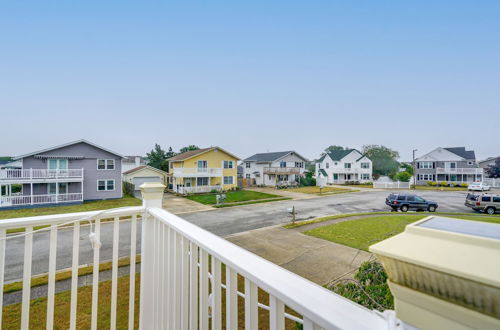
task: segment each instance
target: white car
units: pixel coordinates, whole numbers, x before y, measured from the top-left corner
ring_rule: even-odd
[[[468,186],[468,190],[473,191],[489,191],[491,187],[482,182],[474,182]]]

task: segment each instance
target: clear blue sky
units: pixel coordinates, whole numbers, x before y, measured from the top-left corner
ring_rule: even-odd
[[[403,160],[410,160],[412,148],[419,148],[418,155],[437,147],[465,146],[476,150],[478,158],[500,155],[500,1],[246,1],[207,1],[166,3],[86,0],[81,2],[3,1],[0,7],[0,155],[15,155],[83,138],[125,154],[145,154],[155,143],[176,148],[190,144],[203,146],[218,145],[243,158],[257,152],[293,149],[313,159],[328,145],[335,144],[359,148],[365,144],[382,144],[399,151]]]

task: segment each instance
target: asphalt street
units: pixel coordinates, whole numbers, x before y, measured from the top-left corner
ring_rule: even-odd
[[[294,206],[297,213],[297,220],[301,220],[336,214],[361,212],[384,211],[391,210],[383,203],[389,191],[364,191],[355,193],[340,194],[308,199],[257,204],[235,207],[224,208],[207,211],[180,214],[179,216],[217,235],[222,236],[278,224],[290,222],[291,217],[286,210]],[[8,239],[6,249],[5,282],[22,278],[23,270],[24,246],[24,237]],[[461,191],[446,192],[436,191],[418,191],[420,196],[438,202],[439,206],[438,211],[457,212],[468,212],[473,212],[463,205],[467,192]],[[33,243],[32,275],[48,272],[49,239],[49,232],[34,233]],[[72,260],[73,232],[70,227],[58,230],[57,269],[71,268]],[[112,249],[113,223],[102,223],[101,228],[101,238],[100,261],[106,261],[111,259]],[[92,263],[93,254],[88,237],[89,231],[89,226],[82,226],[80,236],[80,265]],[[130,255],[130,221],[121,221],[120,226],[120,245],[119,253],[120,257]],[[137,237],[140,242],[140,222]],[[137,250],[140,252],[140,243]]]

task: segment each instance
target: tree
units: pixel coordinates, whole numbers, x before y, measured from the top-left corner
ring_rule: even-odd
[[[166,155],[167,159],[172,157],[176,155],[177,154],[173,151],[172,147],[169,147],[168,152],[166,152]]]
[[[337,150],[343,150],[347,149],[343,147],[338,145],[330,145],[329,147],[325,148],[325,150],[321,153],[321,157],[322,156],[332,151]]]
[[[198,146],[194,145],[190,145],[185,147],[184,147],[180,149],[179,153],[183,153],[189,151],[201,149]]]
[[[149,166],[168,172],[167,152],[161,148],[160,144],[155,144],[155,146],[153,150],[152,149],[150,153],[147,153],[148,163]],[[171,148],[168,150],[171,151]]]
[[[399,169],[399,164],[397,160],[399,157],[399,153],[396,151],[381,145],[364,145],[362,151],[363,149],[363,154],[371,160],[373,165],[373,174],[378,175],[385,175],[393,177],[397,173]]]
[[[396,174],[394,179],[398,181],[405,182],[409,182],[412,175],[409,172],[405,171],[404,172],[400,172]]]
[[[407,172],[411,175],[413,175],[414,171],[414,169],[412,165],[405,163],[400,163],[400,167],[405,169],[405,172]]]
[[[494,164],[490,165],[486,168],[486,174],[491,178],[500,178],[500,157],[497,157]]]

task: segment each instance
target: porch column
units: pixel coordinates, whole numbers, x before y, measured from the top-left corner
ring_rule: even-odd
[[[141,253],[142,257],[141,263],[140,296],[140,329],[151,329],[155,326],[151,323],[154,319],[155,304],[152,298],[156,289],[153,285],[154,281],[154,264],[155,234],[154,229],[155,225],[155,221],[153,217],[149,216],[147,212],[144,211],[142,221]],[[145,209],[152,208],[161,208],[164,191],[166,186],[158,182],[145,182],[140,187],[143,200],[143,206]]]
[[[33,183],[30,183],[30,204],[33,205]]]

